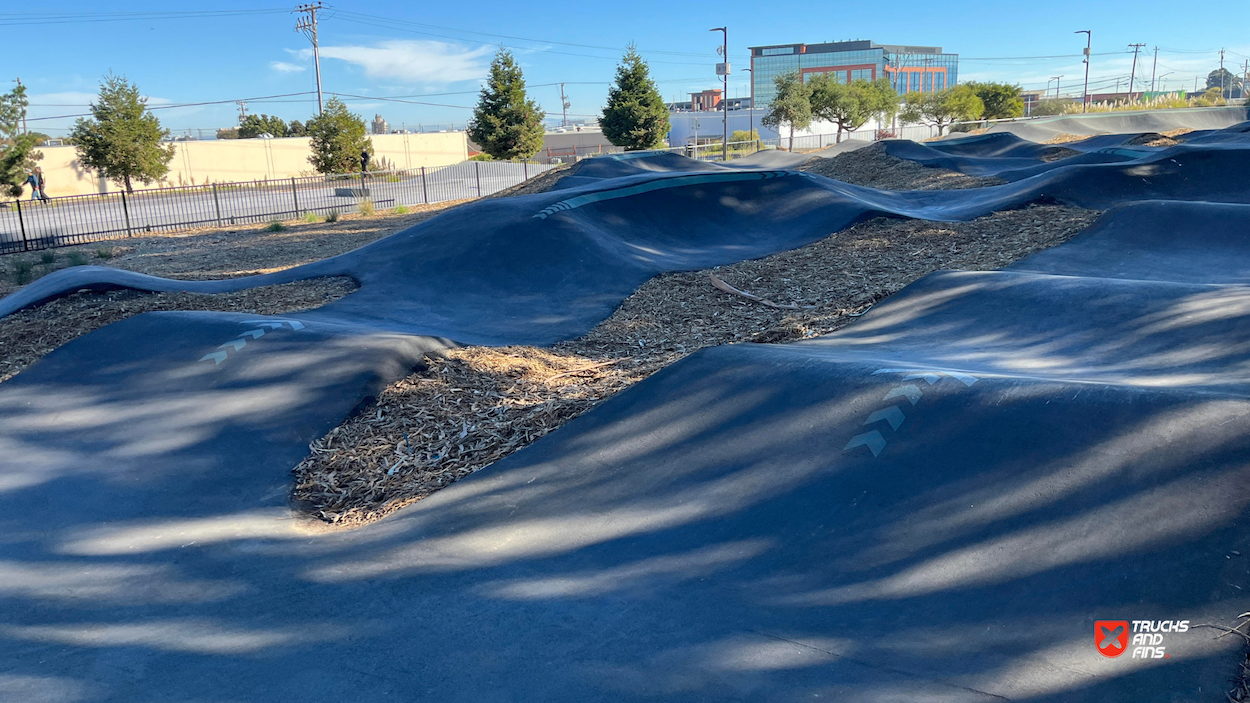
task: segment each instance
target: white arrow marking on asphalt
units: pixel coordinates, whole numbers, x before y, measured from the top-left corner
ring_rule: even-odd
[[[974,384],[979,380],[978,378],[970,375],[963,374],[952,372],[947,372],[947,374],[955,378],[965,384],[965,386],[971,387]]]
[[[251,336],[254,341],[259,338],[265,334],[265,331],[262,329],[256,329],[254,330],[249,330],[244,332],[239,336]]]
[[[240,339],[235,339],[237,340],[232,340],[219,346],[219,348],[228,347],[233,347],[237,353],[239,351],[247,344],[246,340]]]
[[[935,384],[940,380],[938,373],[929,373],[913,373],[905,376],[903,380],[924,379],[930,386]]]
[[[893,389],[885,396],[884,400],[888,400],[898,397],[906,397],[913,406],[916,405],[923,394],[919,387],[913,384],[907,384]]]
[[[896,406],[891,406],[888,408],[879,410],[871,414],[864,423],[865,426],[885,419],[890,425],[893,430],[897,430],[904,420],[906,415]]]
[[[214,360],[216,365],[218,365],[228,357],[228,353],[224,351],[214,352],[206,355],[199,360],[200,361]]]
[[[880,432],[876,430],[857,435],[850,440],[844,449],[844,451],[852,449],[859,446],[867,446],[875,458],[884,449],[886,442]]]

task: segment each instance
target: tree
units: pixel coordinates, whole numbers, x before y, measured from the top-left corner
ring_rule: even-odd
[[[623,147],[627,150],[639,150],[655,148],[664,144],[670,130],[669,112],[657,87],[649,74],[649,67],[631,43],[617,68],[615,83],[610,89],[600,122],[605,138],[614,145]]]
[[[984,108],[981,118],[985,120],[1014,118],[1024,116],[1024,104],[1021,87],[1005,83],[981,82],[970,82],[966,84],[982,101]]]
[[[1070,100],[1053,98],[1040,100],[1033,106],[1030,112],[1030,116],[1045,116],[1062,115],[1072,111],[1077,104]]]
[[[1207,78],[1206,85],[1208,90],[1212,88],[1220,89],[1224,98],[1229,98],[1242,94],[1242,78],[1232,73],[1224,68],[1219,68],[1209,73]]]
[[[292,120],[287,126],[286,136],[293,137],[302,137],[307,136],[307,130],[304,124],[297,120]]]
[[[241,122],[238,128],[238,138],[243,139],[255,138],[262,134],[269,134],[276,138],[288,136],[288,128],[285,122],[280,118],[263,115],[248,115]]]
[[[872,82],[862,79],[857,79],[846,85],[825,74],[820,74],[813,77],[810,87],[810,100],[812,116],[817,119],[833,122],[838,126],[837,141],[841,141],[842,132],[856,130],[875,117],[882,117],[883,121],[894,114],[897,109],[898,96],[885,78]]]
[[[904,106],[899,118],[905,123],[926,123],[937,127],[939,137],[946,126],[954,122],[978,119],[985,111],[984,105],[980,99],[966,83],[942,90],[926,92],[908,92],[904,98]]]
[[[758,130],[753,129],[749,131],[745,130],[734,130],[730,135],[730,142],[754,142],[760,139],[758,132]]]
[[[309,120],[306,128],[313,154],[308,158],[318,172],[326,174],[351,173],[360,169],[360,152],[365,151],[372,155],[373,146],[366,133],[366,125],[359,115],[351,113],[339,98],[333,97],[326,104],[323,112]]]
[[[161,128],[158,118],[146,110],[146,98],[141,96],[138,87],[123,77],[110,74],[104,79],[98,100],[90,105],[92,119],[77,119],[71,134],[80,162],[106,178],[124,186],[128,192],[133,192],[133,181],[137,180],[146,185],[163,178],[168,172],[168,164],[175,152],[174,145],[161,143],[169,137],[169,131]]]
[[[486,85],[482,89],[467,131],[469,138],[481,147],[484,152],[497,159],[529,158],[542,148],[545,130],[543,124],[545,114],[534,101],[528,98],[522,72],[510,51],[501,48],[492,61]]]
[[[36,161],[42,158],[42,153],[33,150],[41,141],[42,135],[35,133],[21,133],[21,126],[27,110],[28,100],[25,94],[25,86],[19,85],[8,93],[0,94],[0,195],[9,195],[13,197],[20,197],[26,177],[26,170],[34,168]]]
[[[761,119],[761,123],[780,132],[781,125],[788,125],[790,136],[790,150],[793,150],[794,129],[804,129],[810,125],[812,120],[812,110],[809,87],[804,83],[801,75],[796,71],[774,77],[776,93],[769,105],[767,114]]]
[[[228,140],[239,139],[239,129],[237,128],[224,128],[216,130],[216,138],[219,140]]]

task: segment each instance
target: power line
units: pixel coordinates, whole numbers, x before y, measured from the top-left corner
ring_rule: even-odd
[[[271,98],[280,98],[313,94],[312,91],[267,96],[240,98],[222,100],[149,106],[144,106],[148,110],[170,109],[224,104],[231,103],[261,101]],[[38,121],[92,116],[91,113],[75,114],[30,118],[30,121]]]
[[[58,15],[43,15],[38,18],[24,18],[18,17],[0,18],[0,26],[52,25],[56,24],[162,20],[175,19],[208,19],[224,17],[286,13],[288,8],[263,8],[265,9],[201,11],[116,13],[69,13]]]

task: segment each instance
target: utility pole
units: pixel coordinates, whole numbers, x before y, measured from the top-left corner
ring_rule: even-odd
[[[746,68],[745,71],[751,74],[751,91],[750,104],[748,109],[749,121],[748,139],[753,142],[756,140],[755,130],[753,124],[754,100],[753,83],[754,77],[752,68]]]
[[[723,150],[722,161],[727,163],[728,147],[728,126],[727,122],[728,112],[728,80],[730,72],[730,64],[727,51],[728,44],[727,39],[727,26],[708,30],[714,32],[720,30],[723,34],[723,45],[718,51],[724,60],[723,64],[717,64],[717,73],[723,77],[722,107],[723,119]]]
[[[1084,50],[1085,77],[1084,81],[1083,98],[1083,113],[1087,112],[1088,106],[1088,92],[1089,72],[1091,56],[1092,34],[1092,30],[1078,30],[1073,33],[1083,33],[1087,34],[1087,46]]]
[[[239,108],[239,124],[242,125],[247,115],[246,109],[247,105],[247,101],[235,101]]]
[[[561,93],[562,111],[562,127],[568,127],[567,116],[567,111],[571,105],[565,94],[564,89],[565,84],[563,82],[559,84]]]
[[[23,134],[28,133],[26,115],[23,111],[22,120],[22,130]],[[22,88],[22,84],[19,77],[15,79],[18,88]]]
[[[1220,67],[1221,89],[1221,97],[1227,99],[1225,92],[1226,74],[1224,67],[1224,60],[1225,50],[1222,48],[1219,53],[1220,55]]]
[[[1129,98],[1131,101],[1132,97],[1135,75],[1135,69],[1139,50],[1146,45],[1142,43],[1138,43],[1134,44],[1128,44],[1129,48],[1133,49],[1134,53],[1129,86]]]
[[[1048,82],[1053,79],[1056,83],[1056,87],[1055,98],[1058,99],[1059,95],[1060,79],[1064,76],[1057,76],[1049,78]]]
[[[1152,66],[1152,70],[1151,91],[1153,94],[1156,90],[1156,79],[1155,79],[1157,67],[1157,59],[1159,47],[1155,45],[1154,52],[1154,61]]]
[[[318,25],[316,12],[324,7],[320,1],[315,3],[298,5],[295,11],[308,16],[299,18],[295,30],[301,32],[312,42],[317,89],[318,111],[319,116],[323,111],[322,88],[319,60]]]

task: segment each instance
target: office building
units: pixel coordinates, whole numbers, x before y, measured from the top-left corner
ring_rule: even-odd
[[[958,77],[958,55],[946,53],[939,47],[887,45],[863,40],[816,44],[793,44],[751,47],[752,104],[766,108],[775,95],[774,77],[796,71],[806,78],[812,74],[827,74],[844,83],[857,79],[874,80],[881,77],[888,78],[895,90],[901,94],[914,91],[933,91],[956,85]]]

